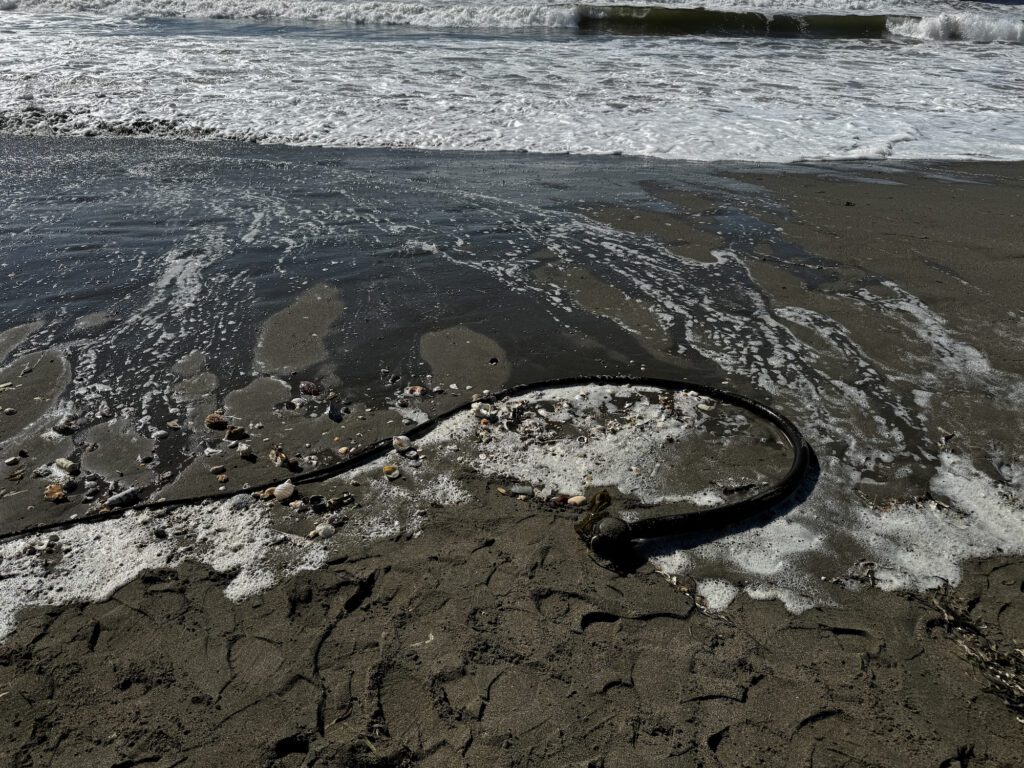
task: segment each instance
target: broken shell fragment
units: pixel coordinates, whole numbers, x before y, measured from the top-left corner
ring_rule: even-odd
[[[236,450],[240,458],[244,460],[251,461],[256,460],[256,455],[248,443],[241,443],[237,446]]]
[[[412,443],[408,437],[404,435],[400,435],[393,437],[392,444],[395,450],[402,452],[408,451],[411,447]]]
[[[334,526],[327,523],[319,523],[314,529],[312,533],[318,538],[325,539],[329,538],[335,534],[336,530]]]
[[[290,460],[285,452],[281,448],[279,445],[274,445],[269,452],[269,459],[276,467],[280,467],[288,465]]]
[[[296,486],[290,481],[285,481],[274,488],[272,494],[279,502],[285,502],[292,498],[296,491]]]
[[[567,499],[566,503],[571,506],[582,506],[586,504],[587,500],[586,496],[580,495],[576,495],[578,496],[573,496]]]
[[[401,476],[401,471],[398,467],[391,465],[385,465],[383,468],[383,473],[388,480],[394,480]]]
[[[222,414],[214,412],[208,415],[204,420],[204,424],[208,429],[216,431],[222,431],[227,430],[229,425],[228,422]]]
[[[66,500],[67,494],[63,487],[59,484],[51,484],[46,486],[43,495],[44,499],[56,503]]]

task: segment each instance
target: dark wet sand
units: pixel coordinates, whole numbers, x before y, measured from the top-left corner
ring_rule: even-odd
[[[199,566],[147,573],[98,604],[25,611],[15,632],[0,645],[0,757],[11,766],[607,766],[1016,766],[1024,749],[1020,660],[1024,637],[1024,559],[1004,556],[966,564],[963,583],[949,594],[907,594],[824,585],[835,605],[792,616],[780,604],[741,597],[721,615],[702,612],[686,579],[674,585],[645,566],[632,575],[618,576],[589,559],[565,514],[500,496],[481,479],[477,503],[432,511],[422,536],[347,546],[333,562],[236,605],[221,593],[226,577]],[[651,191],[679,204],[667,244],[704,259],[718,238],[703,228],[702,213],[726,207],[743,208],[780,226],[805,251],[750,264],[765,294],[839,318],[873,357],[899,367],[890,320],[806,289],[816,266],[791,263],[811,256],[839,264],[837,286],[868,271],[914,291],[1003,371],[1023,373],[1024,273],[1024,165],[957,165],[950,169],[978,184],[943,181],[944,167],[897,170],[901,186],[885,185],[895,171],[863,167],[863,182],[831,179],[829,169],[746,169],[733,175],[772,193],[748,198]],[[180,364],[180,383],[192,395],[191,422],[220,404],[240,424],[264,423],[261,432],[299,452],[307,442],[322,455],[396,431],[395,413],[375,408],[360,422],[349,419],[328,432],[278,405],[296,395],[301,373],[315,372],[327,353],[306,331],[323,333],[331,321],[304,304],[322,300],[332,317],[345,311],[336,298],[312,289],[297,307],[269,319],[256,366],[285,376],[286,384],[262,377],[219,402],[205,364]],[[559,270],[541,261],[536,277],[560,285],[595,317],[591,336],[551,340],[553,358],[570,350],[633,372],[676,374],[691,370],[644,309],[585,271]],[[516,376],[517,355],[486,334],[455,324],[420,338],[418,368],[475,390],[500,387]],[[1021,423],[964,390],[943,393],[948,429],[979,457],[990,446],[973,443],[976,433],[1020,451]],[[217,488],[207,465],[221,459],[199,459],[160,493],[188,495]],[[594,217],[661,235],[666,214],[602,207]],[[603,345],[602,331],[609,318],[631,329],[636,359]],[[876,493],[890,498],[923,492],[921,477],[880,478]],[[269,472],[261,449],[258,464],[228,460],[231,483],[257,482]],[[6,399],[23,419],[42,412],[39,402],[15,392]],[[25,522],[5,517],[4,531]]]

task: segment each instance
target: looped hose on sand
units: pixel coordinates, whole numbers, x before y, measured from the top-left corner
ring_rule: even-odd
[[[518,385],[491,394],[485,399],[492,402],[525,395],[537,391],[572,386],[624,385],[654,388],[669,392],[691,392],[740,409],[775,426],[786,438],[792,452],[791,464],[782,479],[753,495],[733,502],[705,508],[673,510],[674,504],[659,504],[666,513],[628,522],[609,511],[610,499],[605,491],[591,498],[590,507],[576,524],[577,533],[597,556],[612,560],[625,556],[634,541],[707,532],[728,528],[767,512],[791,496],[802,483],[810,464],[811,450],[798,429],[788,418],[761,402],[711,386],[687,381],[644,377],[593,375],[572,377]],[[0,540],[32,535],[120,517],[131,511],[197,504],[235,497],[240,491],[231,490],[184,498],[149,501],[102,511],[87,517],[61,521],[1,536]],[[278,486],[286,479],[295,485],[321,481],[355,469],[383,456],[392,450],[394,437],[389,436],[352,454],[342,461],[306,472],[276,478],[246,489],[250,494]],[[445,420],[472,408],[473,402],[465,402],[413,427],[403,434],[412,441],[425,436]]]

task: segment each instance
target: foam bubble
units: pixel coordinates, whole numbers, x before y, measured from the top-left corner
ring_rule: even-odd
[[[42,550],[49,535],[31,536],[0,544],[0,555],[4,576],[0,581],[0,639],[13,631],[18,610],[33,605],[62,605],[103,600],[147,569],[174,567],[187,559],[203,563],[218,571],[235,573],[224,592],[229,599],[239,601],[264,590],[284,576],[321,567],[326,553],[321,545],[294,537],[277,546],[282,534],[272,530],[262,507],[244,495],[225,502],[182,507],[161,518],[145,512],[133,513],[119,519],[75,526],[60,532],[57,547],[70,549],[49,569],[39,554],[27,554],[26,548],[33,545]],[[189,551],[184,550],[174,533],[180,533],[193,545]],[[162,538],[156,536],[158,528],[170,533]]]
[[[717,579],[708,579],[697,582],[697,595],[702,599],[705,610],[712,613],[721,612],[728,608],[739,594],[739,589],[733,583]]]

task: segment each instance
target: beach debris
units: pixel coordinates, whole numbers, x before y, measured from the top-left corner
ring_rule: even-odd
[[[272,463],[277,467],[282,467],[292,469],[296,468],[298,464],[295,460],[289,457],[285,452],[280,444],[274,444],[271,449],[268,455]]]
[[[210,473],[216,475],[222,474],[226,472],[226,467],[223,465],[215,465],[210,468]]]
[[[67,498],[67,492],[61,484],[57,483],[46,485],[43,494],[44,499],[55,503],[64,502]]]
[[[17,466],[20,462],[20,458],[16,456],[13,456],[5,459],[4,463],[8,466]]]
[[[355,503],[356,499],[353,494],[345,492],[338,496],[327,499],[327,505],[329,509],[337,509],[337,508],[351,505]]]
[[[54,466],[63,471],[71,475],[78,474],[80,470],[79,464],[67,458],[60,457],[53,462]]]
[[[4,409],[4,414],[8,416],[12,416],[17,414],[17,413],[16,409],[8,407]]]
[[[523,484],[517,484],[511,486],[508,490],[511,494],[516,496],[531,497],[534,495],[534,490],[531,485]]]
[[[296,486],[290,481],[286,481],[273,488],[272,493],[274,498],[283,503],[292,498],[296,492]]]
[[[405,392],[409,395],[415,397],[421,397],[426,395],[428,391],[424,386],[418,385],[413,385],[406,388]]]
[[[61,435],[70,435],[77,431],[78,427],[77,417],[70,415],[66,415],[59,420],[52,428],[53,431]]]
[[[256,460],[257,456],[248,443],[239,443],[236,448],[236,452],[241,459],[252,462]]]
[[[326,539],[332,537],[336,532],[336,528],[332,525],[328,523],[320,523],[309,533],[309,538],[315,538]]]
[[[571,506],[583,506],[587,504],[587,497],[583,495],[576,495],[568,498],[565,503]]]
[[[230,425],[224,415],[218,412],[214,412],[205,417],[204,423],[207,428],[213,431],[226,431]]]
[[[151,435],[153,439],[160,440],[164,440],[169,436],[169,432],[166,430],[155,430]]]
[[[224,483],[228,482],[229,478],[228,475],[224,474],[220,474],[216,478],[218,482],[223,484]]]
[[[171,430],[181,430],[181,425],[177,419],[173,419],[166,422],[166,427]]]
[[[299,390],[300,394],[311,397],[318,397],[321,393],[321,389],[317,383],[310,381],[302,381],[299,386]]]
[[[409,451],[412,445],[411,439],[404,435],[393,436],[392,442],[393,448],[397,451],[401,453]]]
[[[347,456],[350,452],[351,448],[347,446],[339,447],[337,451],[340,456]]]
[[[106,501],[106,505],[111,508],[127,506],[135,502],[138,498],[139,490],[133,487],[113,494]]]
[[[401,475],[401,470],[397,467],[393,465],[385,465],[383,468],[383,473],[385,477],[389,480],[394,480],[398,479]]]
[[[247,438],[248,435],[243,427],[239,426],[230,426],[226,431],[226,439],[231,440],[241,440]]]

